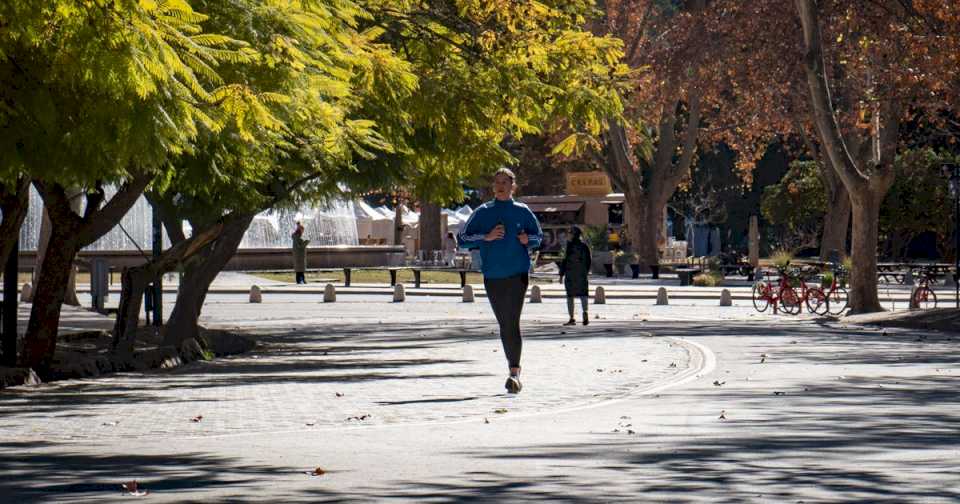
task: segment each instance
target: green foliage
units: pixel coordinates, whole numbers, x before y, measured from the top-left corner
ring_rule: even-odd
[[[793,260],[793,256],[791,252],[784,249],[780,249],[771,254],[770,261],[779,271],[785,271]]]
[[[439,202],[462,198],[462,180],[476,182],[495,169],[515,160],[502,146],[504,139],[538,133],[564,125],[584,134],[599,135],[603,118],[621,112],[618,88],[628,69],[619,63],[622,42],[610,37],[597,37],[582,29],[588,18],[594,14],[590,2],[575,0],[556,2],[536,2],[453,0],[429,2],[370,0],[363,4],[371,14],[368,24],[385,30],[384,39],[410,63],[419,78],[417,92],[405,99],[369,101],[363,109],[379,126],[397,152],[370,162],[374,169],[384,173],[384,186],[404,185],[423,198]]]
[[[795,161],[790,164],[790,168],[778,184],[765,187],[761,201],[761,211],[764,218],[775,227],[773,233],[775,246],[792,249],[796,249],[817,244],[821,233],[823,219],[826,212],[827,199],[826,190],[820,174],[821,169],[814,161]]]
[[[931,232],[935,234],[940,256],[945,256],[952,248],[951,238],[953,231],[953,199],[949,191],[948,182],[941,172],[941,167],[944,163],[958,161],[948,155],[936,152],[932,149],[915,149],[903,152],[896,158],[897,178],[887,194],[881,207],[879,224],[881,254],[892,259],[901,259],[905,257],[911,240],[924,232]]]
[[[724,278],[719,272],[710,271],[708,272],[699,274],[694,276],[692,280],[693,285],[705,287],[716,287],[722,285]]]
[[[588,225],[583,227],[582,239],[593,252],[604,251],[608,250],[608,239],[606,227],[601,225]]]
[[[116,181],[126,178],[131,171],[158,170],[172,155],[187,151],[200,126],[213,129],[220,127],[211,114],[217,113],[213,94],[221,81],[212,68],[224,60],[244,61],[252,57],[241,42],[222,36],[203,36],[201,24],[207,17],[196,12],[183,0],[161,2],[125,0],[112,1],[22,0],[0,4],[0,19],[17,21],[0,25],[0,177],[8,178],[20,172],[68,185],[90,187],[95,180]]]

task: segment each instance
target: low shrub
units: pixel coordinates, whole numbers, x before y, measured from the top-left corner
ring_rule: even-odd
[[[722,275],[716,272],[708,272],[699,274],[693,277],[692,282],[694,286],[709,287],[713,287],[720,286],[725,278]]]

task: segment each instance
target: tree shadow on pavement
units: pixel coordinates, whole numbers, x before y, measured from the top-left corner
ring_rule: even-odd
[[[0,502],[8,503],[70,500],[89,501],[121,496],[123,484],[136,479],[141,490],[175,496],[179,492],[197,492],[227,488],[242,493],[243,488],[263,484],[279,473],[295,471],[291,469],[249,464],[234,458],[198,453],[173,453],[161,455],[115,454],[91,455],[88,450],[72,450],[70,445],[47,442],[0,442],[0,471],[4,476],[0,481]]]

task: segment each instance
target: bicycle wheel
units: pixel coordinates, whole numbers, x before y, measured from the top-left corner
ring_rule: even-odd
[[[752,298],[755,309],[759,312],[763,312],[770,306],[770,286],[763,281],[759,281],[754,284],[752,291]]]
[[[779,301],[782,311],[792,315],[797,315],[802,311],[802,307],[800,297],[792,286],[791,288],[782,288],[779,294]]]
[[[806,306],[809,312],[824,316],[827,312],[826,296],[821,287],[814,287],[807,290]]]
[[[922,286],[914,292],[914,305],[921,309],[925,309],[936,308],[937,300],[935,292],[930,288],[926,286]]]
[[[826,301],[828,314],[839,315],[848,307],[848,294],[845,288],[841,287],[836,287],[827,294]]]

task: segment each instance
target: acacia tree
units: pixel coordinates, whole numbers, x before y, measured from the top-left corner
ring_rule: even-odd
[[[129,0],[111,3],[59,1],[5,2],[0,9],[0,19],[17,19],[0,30],[0,119],[0,172],[5,180],[28,175],[42,197],[51,223],[50,243],[42,265],[19,364],[46,373],[54,355],[61,306],[76,252],[112,229],[163,166],[167,156],[182,151],[196,131],[195,124],[212,122],[202,107],[213,101],[203,82],[204,62],[227,56],[244,57],[227,38],[202,33],[198,23],[204,19],[181,0],[159,4]],[[85,203],[81,215],[74,210],[67,195],[67,187],[81,189]],[[106,202],[104,186],[111,183],[120,186],[115,196]]]
[[[388,180],[384,187],[404,186],[422,203],[421,234],[429,240],[439,239],[439,205],[463,198],[462,182],[476,182],[496,167],[517,162],[507,148],[509,142],[531,134],[547,133],[560,126],[561,120],[586,136],[599,137],[605,116],[618,117],[622,109],[619,94],[628,69],[620,63],[621,42],[610,36],[596,36],[583,29],[593,15],[592,2],[577,0],[541,2],[443,0],[439,1],[365,1],[372,15],[369,23],[385,31],[383,39],[408,61],[419,78],[417,92],[389,107],[364,107],[396,148],[395,153],[370,160],[363,164],[395,174],[401,180]],[[398,115],[391,107],[397,107],[404,112]]]
[[[220,98],[223,115],[219,128],[201,130],[192,149],[174,159],[172,176],[148,193],[148,199],[160,212],[172,246],[155,259],[124,272],[120,312],[115,328],[115,347],[121,357],[132,353],[141,295],[148,282],[161,273],[180,268],[183,275],[176,303],[164,330],[164,344],[178,347],[187,339],[199,339],[198,319],[211,282],[234,254],[254,215],[264,210],[336,194],[345,173],[355,170],[353,156],[372,156],[374,151],[389,151],[390,147],[376,131],[371,121],[352,115],[360,96],[386,80],[393,88],[377,90],[385,96],[409,92],[415,81],[404,63],[375,41],[377,33],[363,33],[355,28],[360,9],[353,3],[306,2],[276,3],[251,0],[239,2],[205,2],[197,4],[209,18],[204,27],[248,43],[253,57],[248,60],[222,62],[216,75],[227,82],[244,82],[243,91]],[[187,238],[182,231],[182,221],[189,221],[193,231]]]

